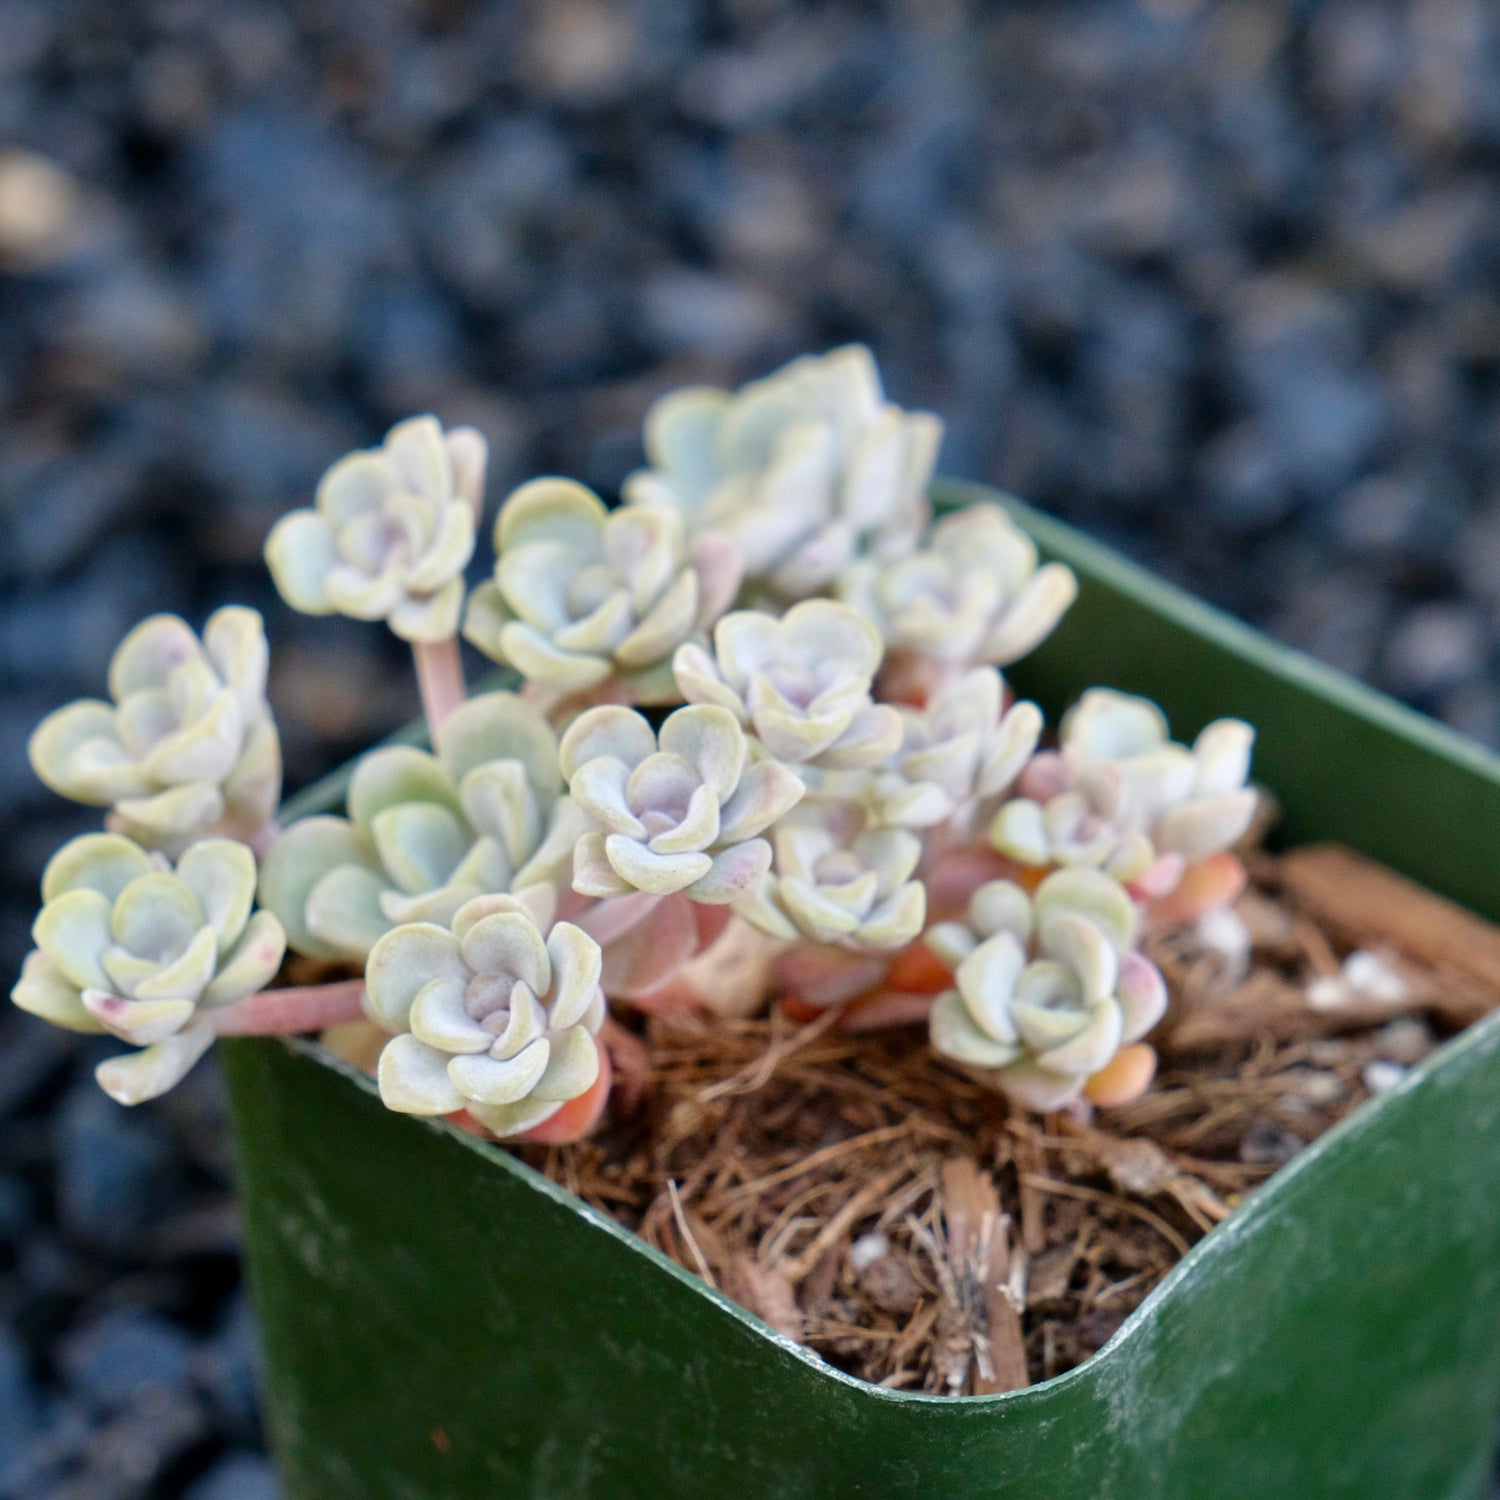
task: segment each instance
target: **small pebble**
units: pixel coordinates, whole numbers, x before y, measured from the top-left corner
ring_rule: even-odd
[[[1389,1091],[1399,1085],[1410,1070],[1401,1064],[1383,1059],[1376,1059],[1367,1064],[1362,1071],[1362,1078],[1366,1087],[1372,1095],[1378,1095]]]

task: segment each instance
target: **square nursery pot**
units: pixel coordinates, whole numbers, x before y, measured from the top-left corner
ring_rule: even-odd
[[[1500,1013],[1473,1027],[1317,1142],[1194,1249],[1098,1354],[1071,1372],[1017,1393],[954,1399],[876,1389],[829,1368],[519,1161],[452,1128],[386,1112],[369,1082],[303,1043],[225,1042],[248,1263],[263,1330],[268,1416],[287,1492],[297,1500],[494,1497],[984,1497],[994,1500],[1295,1500],[1299,1497],[1458,1500],[1487,1494],[1500,1401]],[[1079,691],[1098,682],[1158,699],[1180,737],[1220,714],[1242,716],[1259,727],[1256,775],[1284,804],[1284,841],[1341,840],[1493,919],[1499,919],[1500,759],[1228,619],[1064,527],[1005,500],[1045,553],[1074,567],[1083,592],[1061,627],[1012,679],[1054,717]],[[338,804],[338,778],[302,798],[299,813]],[[938,498],[951,507],[994,494],[945,483]]]

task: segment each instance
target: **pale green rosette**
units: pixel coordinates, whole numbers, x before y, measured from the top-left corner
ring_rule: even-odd
[[[229,839],[210,839],[191,844],[174,866],[119,834],[91,834],[70,841],[49,862],[42,881],[43,908],[32,929],[37,948],[28,957],[11,999],[21,1008],[62,1027],[85,1032],[108,1031],[141,1049],[102,1063],[95,1074],[104,1090],[121,1103],[134,1104],[160,1095],[179,1081],[214,1041],[213,1012],[261,991],[277,973],[286,942],[279,922],[267,911],[252,912],[256,881],[255,859],[248,847]]]
[[[748,581],[786,600],[824,594],[857,556],[897,557],[913,550],[930,514],[926,494],[941,437],[941,422],[930,413],[908,412],[885,400],[874,358],[864,346],[847,346],[821,356],[806,356],[735,392],[709,387],[690,387],[662,397],[647,414],[644,437],[649,467],[627,478],[623,494],[630,505],[679,513],[694,535],[717,533],[735,544]]]
[[[741,579],[737,554],[725,540],[707,535],[689,541],[680,515],[629,508],[609,512],[592,490],[568,480],[544,477],[522,486],[503,504],[495,527],[495,575],[471,594],[464,627],[465,638],[491,658],[514,667],[530,682],[546,687],[559,697],[606,690],[630,702],[663,703],[675,698],[670,659],[679,645],[708,628],[733,600]]]
[[[560,756],[573,799],[594,827],[577,844],[574,862],[574,890],[600,899],[640,891],[661,897],[684,891],[690,899],[707,904],[729,904],[748,892],[770,866],[771,847],[760,835],[803,797],[805,788],[796,774],[773,760],[751,761],[746,738],[730,711],[716,706],[686,706],[667,717],[658,736],[640,714],[622,707],[602,706],[580,715],[563,737]]]
[[[134,628],[115,651],[107,678],[112,701],[80,700],[46,717],[32,736],[28,749],[35,772],[51,789],[77,802],[113,808],[112,826],[146,846],[174,853],[207,831],[251,838],[274,818],[282,785],[279,739],[265,696],[268,650],[261,618],[254,610],[229,605],[209,617],[201,640],[183,620],[171,615],[152,616]]]
[[[771,835],[775,858],[766,877],[735,906],[736,913],[774,939],[810,941],[863,953],[893,952],[911,942],[920,934],[926,915],[926,891],[921,881],[913,878],[923,848],[918,838],[906,829],[870,827],[864,810],[851,802],[815,801],[799,807],[778,824]]]
[[[594,1085],[601,1067],[596,1037],[607,1015],[600,979],[602,958],[598,944],[575,925],[558,922],[544,939],[531,911],[511,896],[485,896],[465,903],[447,926],[424,922],[399,926],[382,937],[371,952],[366,972],[367,1006],[373,1017],[394,1035],[380,1054],[377,1076],[382,1099],[391,1110],[430,1117],[466,1111],[498,1137],[516,1136],[541,1124]]]
[[[1160,1018],[1166,1007],[1166,986],[1153,964],[1134,949],[1137,911],[1124,887],[1098,870],[1059,870],[1042,882],[1033,897],[1012,882],[994,881],[980,887],[971,899],[966,923],[942,923],[928,931],[924,941],[955,970],[956,987],[938,996],[930,1015],[930,1043],[939,1054],[994,1072],[997,1085],[1015,1102],[1040,1111],[1056,1110],[1078,1098],[1091,1075],[1103,1069],[1122,1047],[1141,1038]]]
[[[317,816],[294,823],[264,857],[260,902],[280,918],[295,952],[332,961],[363,962],[377,940],[394,925],[423,921],[447,924],[462,905],[478,895],[514,891],[563,880],[584,822],[563,792],[555,735],[541,714],[514,694],[499,692],[474,698],[454,711],[438,730],[436,755],[408,746],[376,750],[361,759],[349,786],[346,817]]]
[[[266,540],[265,557],[279,592],[291,608],[308,615],[340,614],[362,620],[387,622],[394,633],[409,642],[434,644],[456,636],[464,593],[463,572],[473,554],[488,448],[477,430],[462,427],[445,432],[435,417],[421,416],[396,425],[378,448],[351,453],[331,466],[319,484],[313,508],[293,511],[278,522]]]

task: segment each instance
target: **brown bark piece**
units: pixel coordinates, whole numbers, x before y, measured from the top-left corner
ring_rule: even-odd
[[[1419,961],[1462,974],[1488,989],[1491,1008],[1500,992],[1500,928],[1370,859],[1339,845],[1313,845],[1291,851],[1278,862],[1278,874],[1285,890],[1319,921],[1356,946],[1390,946]]]
[[[966,1384],[973,1394],[990,1394],[1029,1385],[1020,1313],[1008,1292],[1011,1268],[1010,1217],[1002,1213],[995,1181],[970,1158],[954,1158],[944,1163],[941,1176],[947,1257],[952,1278],[943,1277],[945,1298],[951,1305],[939,1313],[939,1328],[954,1344],[965,1343],[973,1353]]]

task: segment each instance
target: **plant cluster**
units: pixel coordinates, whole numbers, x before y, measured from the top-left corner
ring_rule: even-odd
[[[386,1105],[504,1138],[577,1139],[600,1115],[621,1033],[610,1010],[747,1012],[772,1002],[800,1020],[834,1009],[849,1028],[924,1022],[933,1051],[1035,1110],[1131,1098],[1149,1084],[1155,1058],[1143,1038],[1165,1010],[1165,985],[1138,945],[1151,925],[1191,921],[1234,898],[1243,875],[1231,851],[1253,819],[1249,725],[1221,720],[1182,746],[1152,703],[1101,687],[1084,695],[1043,748],[1044,719],[1001,675],[1057,627],[1078,589],[1069,569],[1045,561],[1000,505],[986,502],[934,519],[927,498],[941,424],[886,401],[869,351],[855,347],[801,360],[736,392],[697,387],[663,397],[646,416],[646,459],[615,510],[572,480],[533,479],[499,506],[493,575],[465,594],[482,510],[486,451],[480,434],[419,416],[329,469],[314,502],[274,527],[265,554],[280,594],[296,610],[383,622],[411,644],[432,748],[378,747],[354,768],[343,813],[280,824],[278,734],[265,699],[267,645],[254,611],[222,608],[198,636],[178,618],[156,616],[127,635],[109,670],[110,701],[74,703],[45,719],[30,743],[37,774],[62,795],[107,808],[106,831],[72,841],[52,859],[16,1004],[61,1026],[112,1033],[135,1049],[100,1066],[100,1083],[122,1103],[148,1099],[174,1084],[220,1034],[304,1032],[355,1019],[380,1030],[376,1079]],[[310,987],[272,987],[286,949],[360,976]],[[510,672],[503,688],[467,693],[459,635]]]

